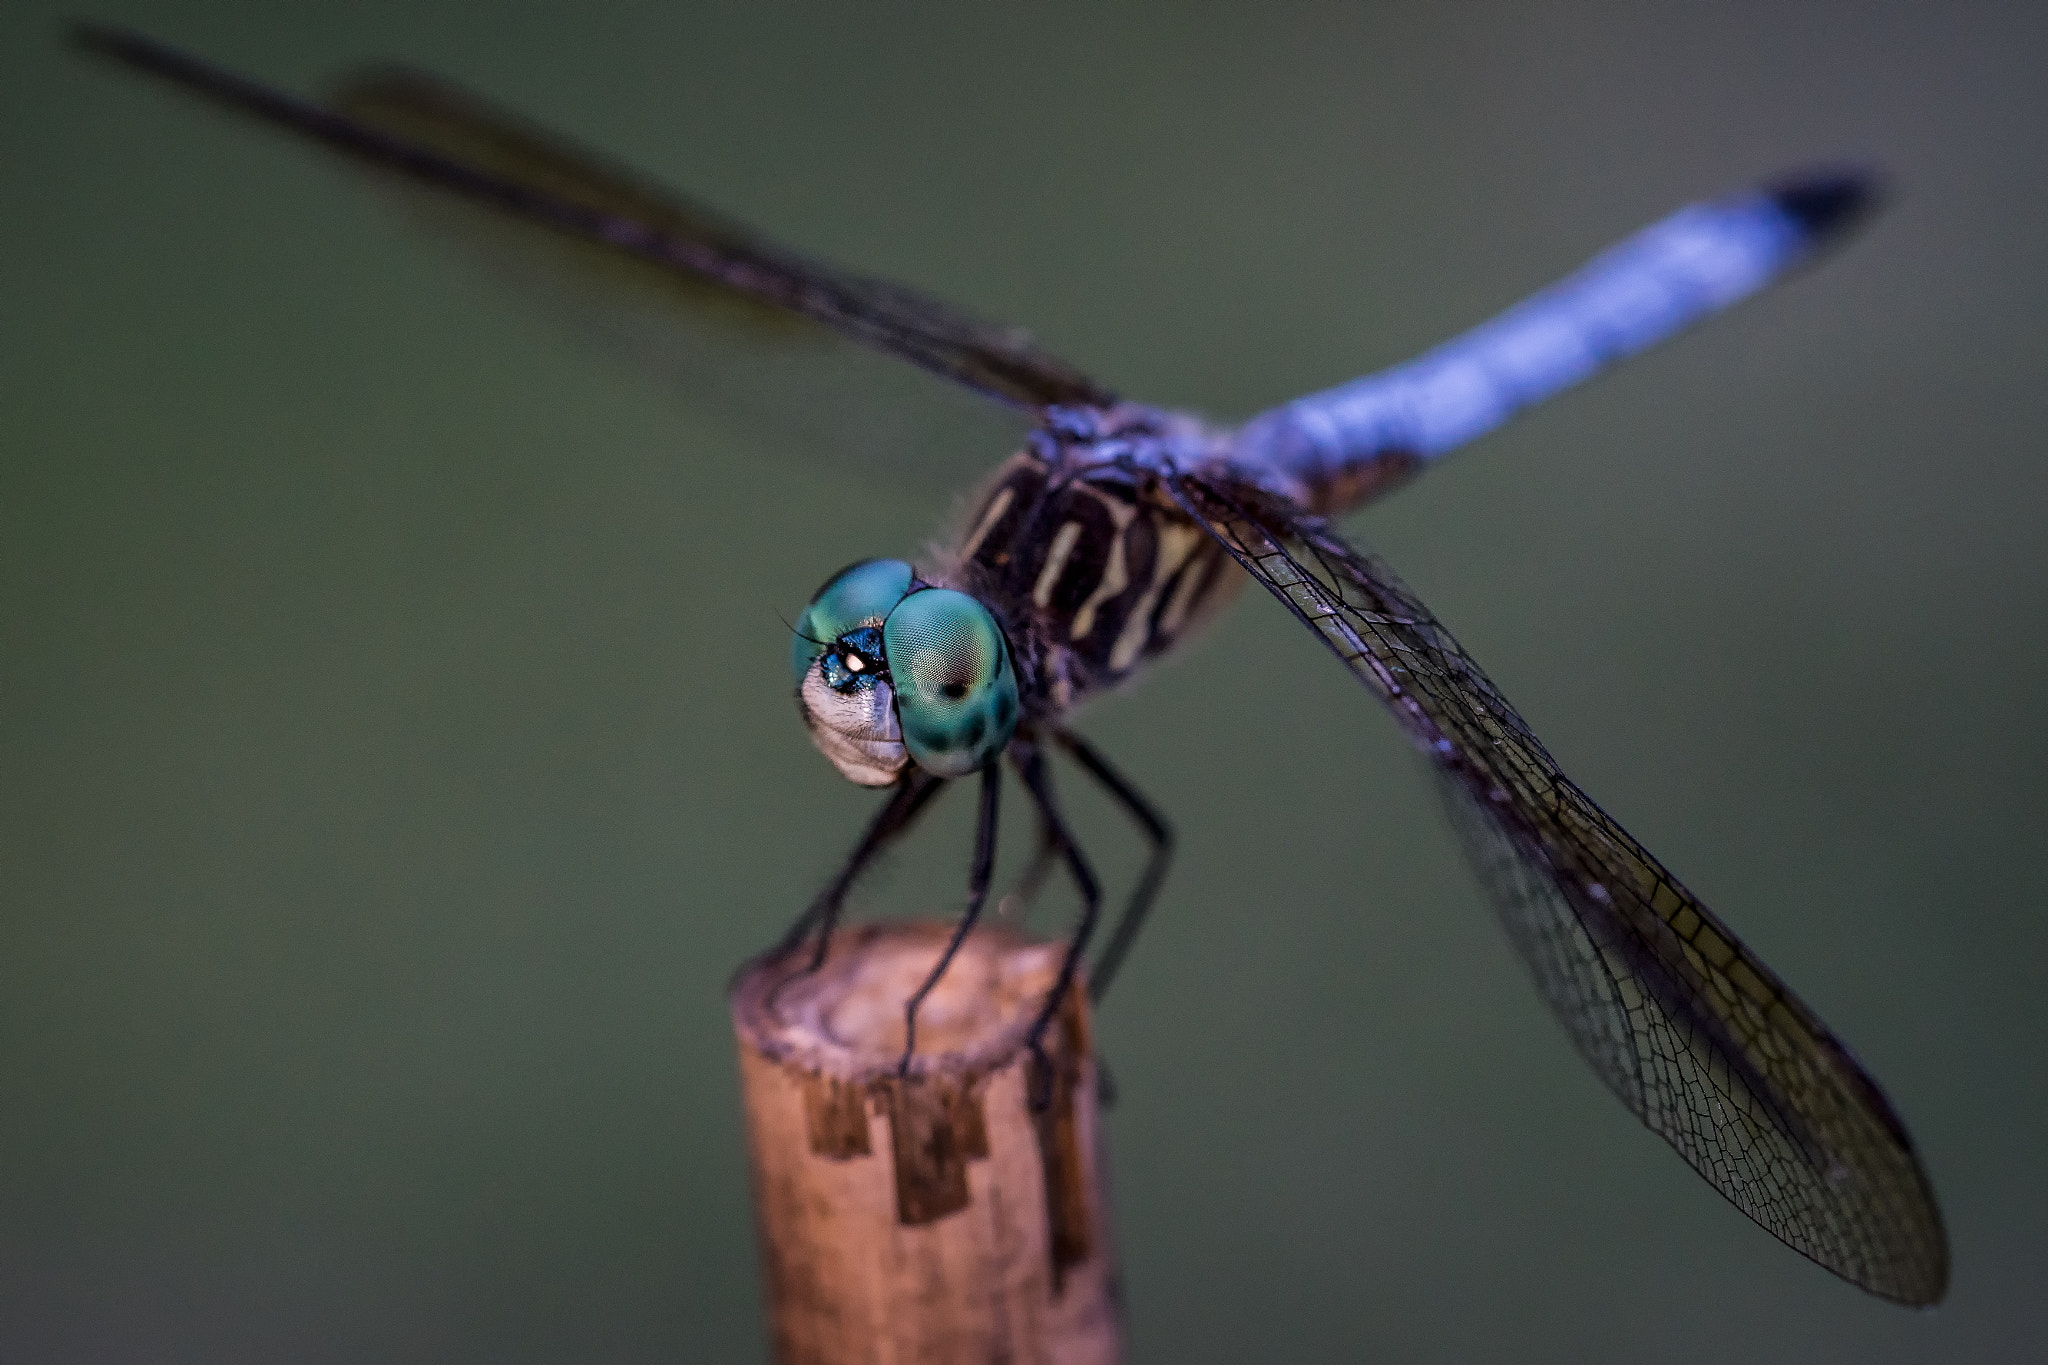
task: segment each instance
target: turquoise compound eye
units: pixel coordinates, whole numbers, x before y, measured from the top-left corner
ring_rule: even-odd
[[[883,638],[905,743],[917,764],[938,777],[958,777],[974,771],[1005,747],[1015,728],[1020,712],[1015,670],[1005,637],[988,610],[972,596],[945,589],[929,589],[906,596],[883,623]]]
[[[909,592],[913,579],[912,565],[900,560],[874,559],[853,564],[826,581],[796,623],[792,645],[793,680],[799,687],[819,656],[848,633],[864,627],[879,627]]]

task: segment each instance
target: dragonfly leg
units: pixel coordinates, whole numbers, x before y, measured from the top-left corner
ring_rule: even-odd
[[[903,832],[944,785],[944,781],[913,767],[898,783],[890,798],[872,820],[841,869],[786,932],[770,955],[777,960],[796,952],[815,927],[819,938],[805,973],[815,972],[823,964],[847,891],[876,855]]]
[[[1174,847],[1174,831],[1159,811],[1092,746],[1073,732],[1055,728],[1051,732],[1054,738],[1090,776],[1103,786],[1142,830],[1151,848],[1146,868],[1125,905],[1102,952],[1090,974],[1091,999],[1100,1003],[1139,933],[1171,863]]]
[[[1043,1109],[1052,1100],[1052,1067],[1043,1045],[1043,1036],[1065,1000],[1098,918],[1101,895],[1097,878],[1062,819],[1046,776],[1042,754],[1035,745],[1021,741],[1011,746],[1012,758],[1049,831],[1054,835],[1083,903],[1082,912],[1069,943],[1054,984],[1027,1034],[1026,1044],[1031,1054],[1031,1072],[1027,1098],[1035,1109]]]
[[[945,948],[923,983],[905,1003],[905,1046],[898,1068],[898,1076],[907,1076],[915,1046],[917,1012],[926,998],[939,982],[982,912],[988,893],[996,855],[1000,769],[994,760],[983,766],[975,848],[970,876],[968,904]]]
[[[1039,838],[1029,862],[1013,886],[998,900],[997,913],[1004,918],[1022,922],[1061,852],[1061,845],[1042,818],[1039,822]]]

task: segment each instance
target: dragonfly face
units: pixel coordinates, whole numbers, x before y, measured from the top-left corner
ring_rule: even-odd
[[[860,562],[836,574],[818,591],[796,625],[792,655],[798,706],[815,744],[846,778],[865,786],[890,786],[912,762],[936,778],[968,775],[1000,754],[1014,732],[1021,712],[1016,667],[1008,639],[988,609],[971,595],[923,583],[905,561],[879,559]]]

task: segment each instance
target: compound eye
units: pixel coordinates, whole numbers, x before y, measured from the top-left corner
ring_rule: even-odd
[[[834,575],[820,588],[795,625],[792,646],[793,680],[799,687],[821,656],[829,651],[844,655],[844,641],[849,634],[869,627],[876,633],[873,648],[853,672],[874,671],[881,658],[879,629],[891,611],[910,591],[914,576],[911,564],[901,560],[879,559],[858,562]]]
[[[1003,749],[1014,732],[1020,712],[1015,670],[1006,638],[987,608],[972,596],[946,589],[927,589],[906,596],[888,616],[882,632],[905,743],[914,761],[936,776],[957,777],[974,771]]]

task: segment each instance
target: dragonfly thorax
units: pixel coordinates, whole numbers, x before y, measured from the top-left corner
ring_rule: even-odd
[[[867,786],[889,785],[912,763],[939,777],[960,777],[984,765],[1008,743],[1021,713],[1016,668],[1007,638],[986,606],[970,595],[922,582],[905,561],[879,559],[859,562],[832,576],[813,598],[795,627],[792,660],[798,706],[815,744],[848,780]]]
[[[1036,441],[1007,459],[968,507],[948,558],[951,577],[994,605],[1022,650],[1033,713],[1056,716],[1132,679],[1196,631],[1229,601],[1242,579],[1224,546],[1177,507],[1161,487],[1159,472],[1181,462],[1162,442],[1148,444],[1117,439],[1076,447]]]

